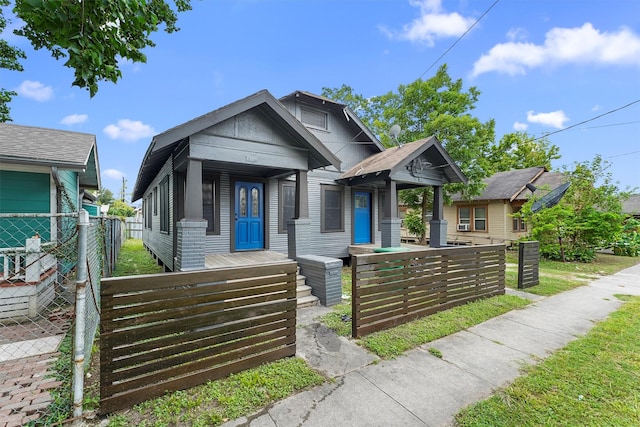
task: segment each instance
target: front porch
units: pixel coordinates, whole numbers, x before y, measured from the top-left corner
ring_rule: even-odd
[[[240,267],[255,266],[258,268],[265,265],[277,263],[290,260],[287,255],[273,251],[263,250],[265,251],[251,251],[230,253],[208,254],[205,255],[205,269],[218,269],[234,267]],[[312,287],[306,284],[306,277],[300,274],[300,267],[298,267],[296,292],[297,302],[297,307],[301,308],[319,305],[319,298],[312,294]]]
[[[252,251],[228,253],[210,254],[205,254],[205,269],[214,269],[230,267],[259,265],[275,263],[288,260],[289,259],[287,255],[277,252],[265,250],[266,251]]]

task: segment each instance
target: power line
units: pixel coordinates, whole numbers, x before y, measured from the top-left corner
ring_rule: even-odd
[[[562,129],[545,134],[537,138],[535,138],[531,141],[536,141],[558,133],[566,131],[581,125],[595,120],[607,115],[621,110],[629,107],[637,103],[640,103],[640,99],[631,102],[625,105],[609,111],[594,117],[575,124]]]
[[[447,53],[470,32],[480,20],[484,18],[488,13],[500,0],[495,0],[493,4],[462,34],[457,40],[436,59],[418,78],[419,80],[434,67]]]
[[[636,151],[614,155],[606,157],[607,159],[610,158],[622,157],[635,154],[640,153],[640,150]]]

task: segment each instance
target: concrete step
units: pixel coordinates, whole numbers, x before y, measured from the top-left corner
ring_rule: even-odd
[[[299,297],[298,296],[297,303],[297,308],[303,308],[307,307],[318,306],[319,304],[319,300],[316,296],[312,295],[308,295],[310,296],[305,296],[301,298]]]
[[[308,296],[312,294],[312,289],[310,286],[306,285],[301,285],[299,284],[296,289],[296,292],[297,298]]]
[[[297,278],[297,284],[298,286],[302,285],[306,285],[306,277],[298,273]]]

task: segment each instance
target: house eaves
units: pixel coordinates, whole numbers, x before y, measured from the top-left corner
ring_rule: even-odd
[[[364,183],[363,179],[368,178],[368,182],[379,182],[389,178],[397,180],[401,188],[424,187],[418,180],[412,181],[397,178],[401,173],[405,172],[408,165],[417,158],[424,154],[432,163],[430,167],[442,172],[444,180],[448,183],[458,182],[467,183],[467,178],[446,152],[435,136],[398,146],[389,148],[382,152],[372,155],[355,165],[339,177],[338,181],[346,183],[352,183],[357,179],[358,183]]]
[[[4,123],[0,123],[0,163],[7,163],[36,166],[54,167],[78,172],[81,186],[94,189],[100,189],[100,175],[96,139],[95,135],[83,133],[44,128]]]
[[[254,94],[191,120],[155,136],[145,154],[132,195],[132,202],[140,199],[148,186],[179,143],[187,140],[193,135],[215,125],[249,110],[256,108],[279,124],[281,128],[309,150],[309,168],[314,169],[331,165],[340,170],[341,161],[314,135],[301,123],[276,99],[266,90],[262,90]]]

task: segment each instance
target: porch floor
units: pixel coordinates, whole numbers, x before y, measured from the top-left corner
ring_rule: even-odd
[[[371,244],[349,245],[349,255],[357,255],[373,253],[374,249],[381,248],[380,243],[376,244]],[[405,243],[401,243],[401,247],[405,248],[411,251],[417,251],[429,249],[431,248],[428,246],[415,244]]]
[[[287,260],[289,259],[287,255],[278,252],[270,251],[249,251],[245,252],[240,252],[221,254],[209,254],[205,255],[205,268],[212,269],[228,267],[245,266],[265,264],[278,262]]]

